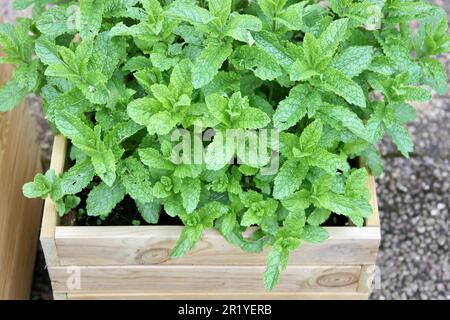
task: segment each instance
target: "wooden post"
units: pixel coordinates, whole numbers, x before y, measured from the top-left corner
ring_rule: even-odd
[[[22,187],[24,183],[32,181],[36,173],[41,171],[40,153],[35,131],[35,125],[31,118],[25,101],[8,113],[0,113],[0,245],[0,299],[29,299],[31,287],[43,201],[26,199],[22,193]],[[0,85],[4,85],[11,76],[13,68],[8,65],[0,65]]]

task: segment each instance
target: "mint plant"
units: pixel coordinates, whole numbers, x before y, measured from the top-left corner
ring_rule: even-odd
[[[52,169],[24,186],[25,197],[53,198],[60,216],[80,206],[80,192],[89,191],[83,213],[104,220],[125,197],[132,197],[145,222],[157,224],[161,214],[179,217],[185,226],[172,254],[173,259],[186,254],[201,238],[203,230],[214,227],[231,243],[249,252],[258,252],[271,245],[264,277],[264,286],[270,291],[288,264],[289,254],[304,242],[319,243],[329,236],[322,226],[333,213],[344,216],[360,228],[372,212],[367,188],[368,170],[378,177],[383,171],[383,162],[375,146],[387,134],[406,158],[413,150],[413,143],[404,124],[414,120],[416,112],[410,102],[431,100],[430,88],[441,94],[447,94],[447,74],[436,56],[450,51],[447,16],[444,10],[425,1],[407,0],[331,0],[327,2],[280,0],[108,0],[15,0],[15,9],[24,9],[33,5],[33,19],[19,19],[16,25],[0,24],[0,46],[5,54],[0,63],[16,64],[14,78],[0,89],[0,111],[8,111],[31,92],[41,96],[45,115],[55,132],[63,135],[71,142],[70,157],[71,167],[58,177]],[[188,136],[195,142],[183,148],[180,162],[173,158],[179,140],[172,139],[175,131],[182,137]],[[237,131],[245,133],[239,144],[225,145],[219,135]],[[271,160],[255,156],[255,152],[279,158],[280,169],[269,174],[263,170]],[[265,145],[261,130],[270,130],[278,143]],[[362,158],[368,169],[351,166],[356,158]],[[251,238],[243,236],[249,227],[253,230]],[[251,148],[252,141],[258,144],[256,151]],[[192,154],[202,160],[192,162]],[[204,139],[212,129],[215,134]]]

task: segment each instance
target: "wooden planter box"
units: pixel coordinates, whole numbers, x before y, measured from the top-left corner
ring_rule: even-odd
[[[369,183],[374,211],[373,217],[367,221],[365,227],[327,227],[331,239],[321,244],[303,244],[301,248],[291,254],[290,264],[273,293],[268,293],[263,289],[262,275],[265,268],[267,251],[261,254],[248,254],[229,244],[214,230],[205,232],[200,243],[186,257],[170,261],[169,256],[181,230],[179,226],[58,227],[57,213],[51,200],[46,200],[41,237],[56,299],[367,299],[370,293],[369,287],[370,267],[375,264],[380,240],[380,230],[374,180],[372,176]],[[66,151],[66,139],[56,136],[51,167],[59,173],[63,170]]]
[[[35,125],[29,114],[26,101],[23,102],[10,112],[0,114],[0,251],[0,300],[9,299],[29,299],[35,258],[42,212],[42,200],[36,200],[26,199],[21,192],[23,184],[33,179],[36,173],[41,172],[40,152],[35,132]],[[10,79],[13,69],[11,65],[0,65],[0,86],[2,86]]]

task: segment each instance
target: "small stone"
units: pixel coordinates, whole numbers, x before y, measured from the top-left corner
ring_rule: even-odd
[[[445,236],[439,236],[437,240],[437,242],[440,246],[444,246],[445,245],[447,241],[447,237]]]

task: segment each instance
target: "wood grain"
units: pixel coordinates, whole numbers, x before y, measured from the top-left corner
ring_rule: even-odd
[[[376,183],[375,178],[373,175],[369,175],[369,179],[367,184],[371,197],[370,202],[372,207],[373,213],[371,216],[366,219],[366,226],[373,227],[380,227],[380,221],[378,203],[376,189]]]
[[[203,266],[124,266],[84,267],[75,268],[67,267],[50,267],[49,271],[54,292],[71,293],[87,293],[91,294],[104,293],[144,293],[148,294],[161,293],[203,293],[209,292],[220,293],[233,293],[237,294],[243,292],[265,293],[262,277],[265,267],[259,266]],[[289,266],[284,272],[274,291],[279,293],[300,292],[356,292],[360,278],[361,266]],[[79,287],[73,287],[74,279],[79,279]]]
[[[366,300],[368,296],[366,293],[352,292],[301,292],[279,293],[255,293],[251,292],[235,293],[212,293],[173,293],[169,294],[165,293],[156,293],[152,294],[142,293],[143,294],[135,293],[98,294],[68,294],[68,300],[192,300],[276,300]]]
[[[37,172],[41,172],[40,154],[35,132],[35,125],[29,114],[26,102],[25,101],[8,113],[0,113],[0,170],[1,174],[0,183],[0,299],[29,299],[40,222],[42,210],[42,201],[26,199],[21,192],[23,184],[32,180]],[[11,76],[13,68],[8,65],[0,65],[0,88]]]
[[[177,259],[170,259],[170,254],[180,234],[182,227],[178,226],[142,226],[130,227],[123,226],[119,227],[56,227],[56,244],[59,258],[61,265],[101,266],[114,265],[153,265],[157,264],[174,265],[257,265],[262,266],[266,265],[267,251],[257,254],[250,254],[243,251],[238,247],[231,245],[215,230],[209,230],[205,231],[200,242],[184,257]],[[333,265],[354,264],[371,264],[375,263],[379,245],[379,229],[374,227],[359,228],[355,227],[332,227],[327,229],[330,235],[330,239],[320,244],[303,243],[301,247],[292,253],[290,259],[290,265],[304,265],[327,264]]]
[[[45,200],[40,239],[42,245],[47,265],[50,266],[55,266],[59,265],[59,260],[55,242],[55,229],[59,221],[54,202],[49,198]],[[56,136],[54,139],[53,150],[50,168],[55,170],[57,175],[63,172],[65,161],[67,146],[67,140],[61,136]]]

